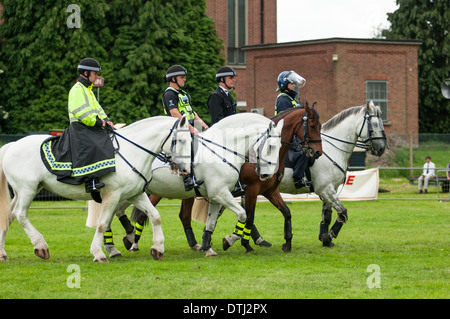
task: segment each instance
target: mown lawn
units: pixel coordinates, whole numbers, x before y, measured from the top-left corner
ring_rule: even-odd
[[[113,223],[114,240],[118,249],[122,251],[123,257],[113,259],[107,264],[93,263],[89,249],[95,230],[85,227],[87,212],[80,209],[32,209],[29,214],[31,221],[44,236],[50,247],[50,260],[41,260],[34,256],[32,244],[16,220],[7,233],[6,245],[9,261],[0,263],[0,298],[148,298],[157,299],[214,298],[249,299],[324,298],[450,298],[450,216],[450,203],[434,201],[379,201],[369,202],[345,202],[349,215],[349,221],[343,228],[333,248],[323,248],[317,238],[321,209],[321,202],[297,202],[289,204],[293,217],[293,250],[286,254],[280,249],[283,242],[283,217],[270,203],[257,203],[256,223],[263,237],[274,245],[270,248],[255,247],[255,252],[247,255],[239,243],[224,252],[221,247],[222,238],[233,231],[236,218],[228,209],[219,220],[213,239],[213,247],[220,256],[206,259],[201,252],[191,251],[187,244],[176,206],[160,206],[159,210],[162,217],[166,252],[162,261],[153,261],[149,250],[152,243],[151,227],[147,227],[140,242],[140,252],[127,252],[122,244],[123,229],[116,218]],[[71,264],[79,270],[79,288],[72,288],[76,273],[67,269]],[[196,237],[200,243],[203,225],[193,221]],[[61,202],[57,204],[74,206],[73,202]],[[163,202],[177,204],[179,200]]]

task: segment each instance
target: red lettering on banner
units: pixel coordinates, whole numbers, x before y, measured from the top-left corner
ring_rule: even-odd
[[[356,176],[352,175],[349,175],[346,182],[346,185],[353,185],[354,180]]]

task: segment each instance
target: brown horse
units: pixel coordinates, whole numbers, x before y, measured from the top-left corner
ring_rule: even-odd
[[[320,132],[321,130],[318,113],[312,107],[311,109],[307,104],[305,108],[293,108],[279,114],[271,119],[276,123],[284,118],[284,124],[281,138],[283,146],[280,150],[279,157],[279,168],[276,174],[272,178],[262,182],[255,173],[255,164],[247,162],[241,167],[240,176],[240,180],[242,184],[246,185],[245,192],[245,207],[247,218],[241,242],[248,252],[253,251],[249,243],[250,230],[256,244],[263,246],[269,244],[259,239],[260,242],[256,242],[259,235],[254,235],[257,231],[253,224],[257,196],[260,194],[264,196],[276,207],[281,211],[285,219],[284,228],[284,237],[286,241],[282,248],[287,252],[291,250],[292,231],[291,218],[291,214],[289,209],[283,200],[277,188],[283,176],[284,168],[284,159],[289,149],[303,150],[309,158],[318,158],[322,153],[322,148]],[[191,212],[194,201],[194,198],[182,200],[179,216],[183,225],[187,238],[188,243],[191,248],[207,251],[211,248],[210,244],[211,238],[207,231],[204,233],[202,247],[198,245],[191,227]],[[139,241],[143,226],[146,221],[146,215],[134,209],[131,217],[137,222],[137,233],[135,237],[135,244]],[[155,207],[158,204],[162,197],[150,195],[150,200]],[[228,249],[232,244],[224,237],[223,244],[224,250]],[[127,249],[131,249],[132,245],[124,236],[124,242]]]

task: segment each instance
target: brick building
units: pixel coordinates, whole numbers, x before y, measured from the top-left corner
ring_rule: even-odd
[[[335,38],[283,43],[277,43],[277,23],[276,0],[233,0],[223,1],[207,0],[207,14],[214,19],[219,37],[223,39],[228,62],[238,73],[236,93],[242,110],[251,111],[258,111],[269,117],[273,116],[275,101],[278,94],[275,90],[277,86],[276,80],[279,73],[285,70],[294,70],[307,80],[306,85],[300,91],[300,101],[317,102],[317,108],[323,123],[335,114],[348,107],[363,104],[370,99],[382,107],[386,134],[401,134],[418,133],[418,47],[421,42],[416,40],[357,39]]]

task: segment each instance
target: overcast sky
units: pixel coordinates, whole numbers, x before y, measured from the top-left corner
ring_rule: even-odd
[[[355,38],[373,38],[379,26],[386,28],[390,25],[387,19],[386,13],[395,11],[398,7],[395,0],[277,0],[277,21],[278,19],[277,32],[278,42],[287,42],[336,37]]]

